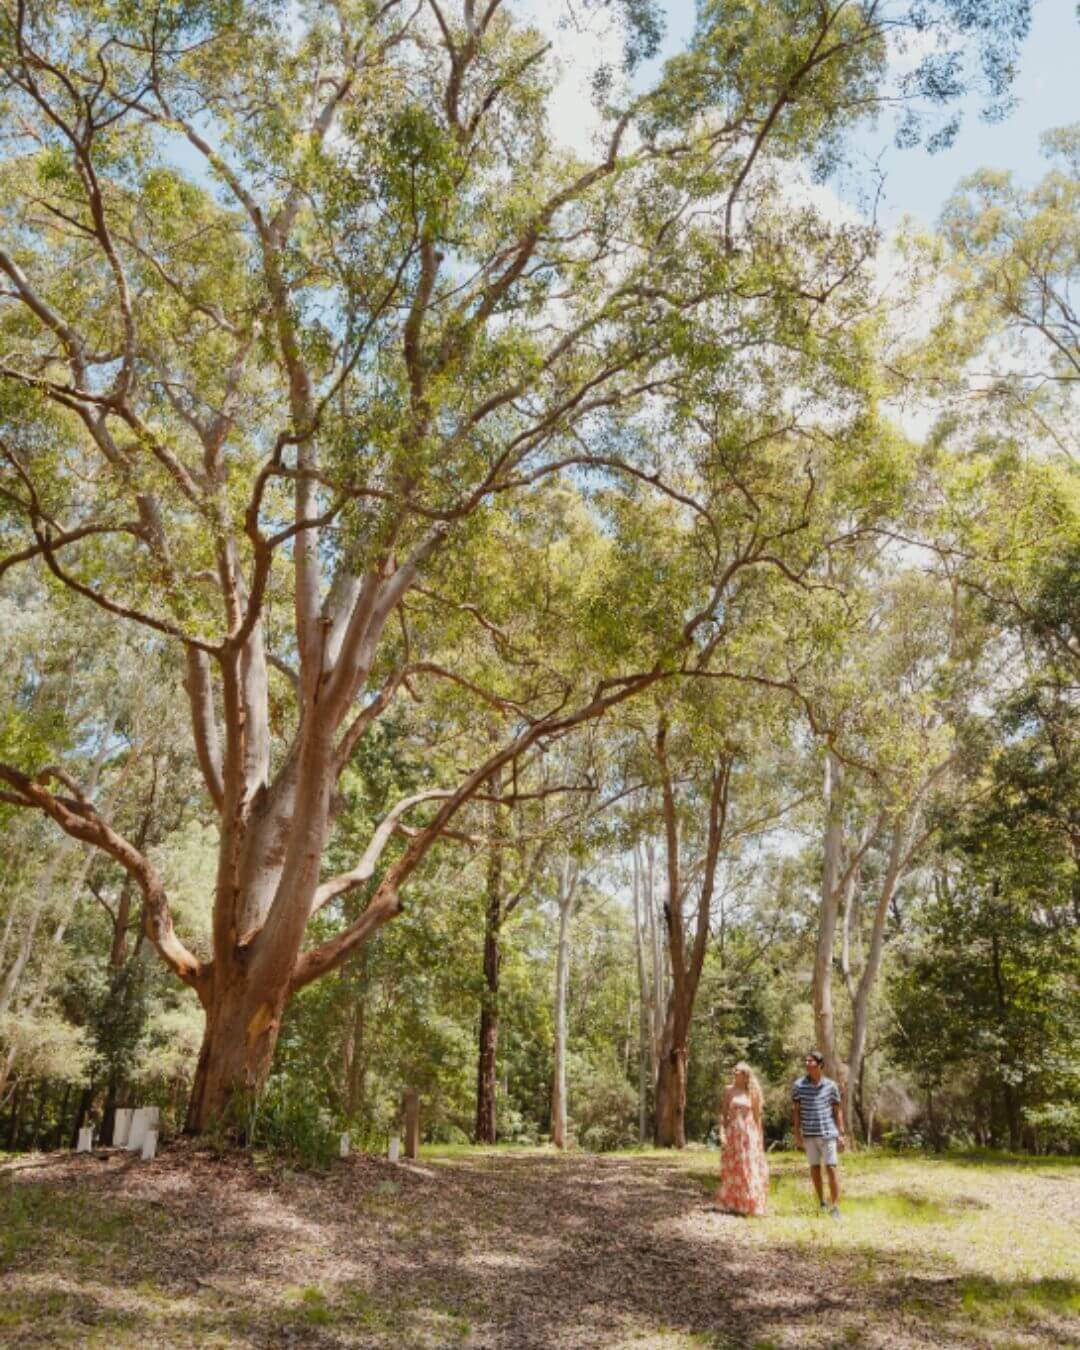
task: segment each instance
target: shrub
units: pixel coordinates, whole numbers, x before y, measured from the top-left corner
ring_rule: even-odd
[[[339,1132],[324,1110],[309,1096],[289,1092],[283,1080],[271,1079],[264,1094],[249,1105],[243,1135],[251,1148],[263,1148],[273,1153],[283,1155],[311,1168],[327,1168],[339,1152]]]
[[[630,1146],[637,1142],[637,1094],[625,1077],[615,1057],[611,1055],[583,1065],[570,1088],[570,1105],[575,1134],[584,1147],[592,1151],[602,1152]]]

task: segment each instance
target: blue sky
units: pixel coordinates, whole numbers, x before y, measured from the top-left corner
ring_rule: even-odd
[[[892,146],[890,129],[886,123],[859,136],[859,149],[869,162],[878,160],[886,175],[885,198],[878,215],[884,225],[894,225],[905,212],[929,224],[935,221],[942,206],[962,177],[981,167],[1009,168],[1026,181],[1036,180],[1045,169],[1038,142],[1043,130],[1080,120],[1080,31],[1075,0],[1036,0],[1033,29],[1022,54],[1020,73],[1014,89],[1020,105],[1006,122],[991,127],[979,121],[975,104],[966,109],[964,123],[952,149],[930,156],[920,149],[901,151]],[[694,0],[666,0],[668,27],[665,50],[674,51],[685,43],[693,24]],[[841,196],[854,200],[855,193],[841,182],[833,184]]]

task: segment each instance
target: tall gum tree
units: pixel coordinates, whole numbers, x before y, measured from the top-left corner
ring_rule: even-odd
[[[961,741],[978,719],[972,708],[1001,679],[1001,660],[990,660],[997,631],[986,623],[954,578],[927,576],[922,568],[899,567],[870,583],[874,599],[860,627],[860,640],[852,669],[837,676],[857,691],[858,710],[841,741],[854,761],[849,766],[827,752],[824,772],[822,885],[813,989],[816,1037],[830,1071],[842,1084],[845,1114],[853,1129],[857,1107],[865,1125],[862,1079],[872,1014],[889,924],[896,925],[898,892],[910,871],[919,863],[935,834],[935,807],[947,790],[956,798],[963,788]],[[832,986],[839,942],[839,968],[850,1004],[849,1035],[846,1051],[841,1048],[833,1010]]]
[[[729,871],[753,841],[778,826],[798,801],[776,771],[788,735],[782,723],[796,711],[788,699],[781,703],[770,690],[759,688],[749,697],[744,686],[738,690],[691,691],[691,697],[660,711],[650,746],[659,805],[658,822],[663,841],[663,927],[670,982],[658,1047],[654,1102],[654,1143],[660,1147],[684,1147],[687,1081],[692,1024],[706,958],[715,941],[716,914]],[[761,746],[770,746],[771,755],[762,755]]]
[[[394,804],[352,868],[322,875],[338,780],[360,742],[408,684],[442,676],[415,668],[402,601],[445,557],[468,554],[470,527],[494,498],[523,491],[567,465],[667,492],[653,457],[622,448],[620,427],[695,369],[727,370],[725,446],[737,441],[740,395],[756,408],[741,353],[821,352],[855,320],[844,299],[872,240],[768,209],[764,186],[787,156],[834,153],[843,129],[876,103],[892,37],[905,25],[937,23],[946,38],[982,33],[991,51],[1021,34],[1026,3],[996,0],[985,22],[957,0],[898,6],[797,3],[706,4],[690,51],[667,67],[656,87],[611,111],[606,144],[587,165],[557,152],[545,131],[546,43],[498,1],[277,6],[250,0],[197,0],[166,8],[96,0],[5,0],[0,9],[0,85],[5,143],[0,181],[0,445],[4,517],[17,523],[0,570],[36,561],[89,604],[168,638],[183,656],[194,746],[220,830],[211,960],[199,959],[176,934],[160,873],[63,771],[25,760],[0,767],[5,802],[43,812],[66,833],[111,855],[141,889],[147,934],[166,964],[199,994],[207,1022],[187,1123],[196,1132],[265,1080],[287,999],[349,957],[401,909],[403,889],[463,805],[530,748],[715,655],[708,631],[737,572],[773,564],[753,532],[733,569],[702,579],[670,643],[641,666],[614,657],[590,688],[566,687],[557,702],[516,712],[504,739],[447,785]],[[360,889],[367,902],[336,934],[305,949],[309,918]],[[418,822],[391,864],[382,855],[406,817]],[[950,94],[930,69],[914,77],[922,92]]]

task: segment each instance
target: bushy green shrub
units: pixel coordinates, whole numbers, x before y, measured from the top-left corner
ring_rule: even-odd
[[[261,1097],[248,1104],[244,1135],[249,1147],[269,1150],[310,1168],[326,1168],[338,1156],[340,1131],[311,1094],[290,1091],[283,1080],[273,1077]]]
[[[581,1145],[591,1151],[602,1152],[630,1146],[637,1141],[637,1095],[613,1054],[581,1063],[571,1082],[569,1096],[570,1111],[575,1134]]]

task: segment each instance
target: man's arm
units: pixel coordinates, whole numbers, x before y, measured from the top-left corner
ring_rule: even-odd
[[[832,1110],[835,1124],[837,1126],[839,1138],[843,1140],[845,1136],[845,1130],[842,1103],[838,1095],[836,1100],[832,1104]]]
[[[800,1104],[797,1099],[793,1105],[794,1133],[794,1140],[796,1148],[800,1148],[803,1146],[801,1130],[801,1121]]]

